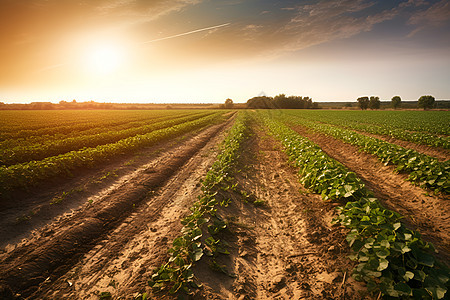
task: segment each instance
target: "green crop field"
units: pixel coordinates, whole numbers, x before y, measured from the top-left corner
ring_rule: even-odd
[[[26,188],[50,177],[69,173],[77,168],[92,167],[112,157],[180,134],[212,123],[222,113],[215,111],[103,111],[99,112],[83,111],[61,111],[57,112],[41,111],[32,112],[24,111],[6,112],[2,111],[0,154],[0,191],[6,191],[16,188]]]
[[[81,111],[0,111],[0,193],[3,215],[1,236],[13,243],[15,231],[33,229],[43,233],[3,251],[0,281],[10,290],[29,298],[93,296],[103,299],[126,297],[133,291],[133,299],[197,296],[201,298],[214,297],[223,288],[230,298],[277,296],[283,289],[289,295],[303,295],[307,298],[362,297],[369,299],[447,299],[449,286],[449,182],[450,114],[444,111],[214,110],[139,110]],[[76,211],[62,218],[60,213],[76,207]],[[218,289],[217,281],[225,281],[227,287]],[[47,227],[35,226],[46,217]],[[89,287],[93,277],[103,279]],[[48,221],[49,213],[61,218]],[[335,279],[321,280],[325,273]]]

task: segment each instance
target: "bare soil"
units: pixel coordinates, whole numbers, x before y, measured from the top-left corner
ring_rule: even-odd
[[[288,164],[286,155],[282,152],[280,143],[275,141],[258,128],[255,133],[244,149],[241,160],[241,171],[237,173],[236,178],[241,193],[228,196],[233,199],[228,207],[220,211],[223,216],[227,217],[230,225],[230,232],[224,237],[229,244],[230,255],[221,261],[226,267],[231,276],[213,271],[206,265],[197,266],[196,274],[203,284],[203,289],[195,294],[194,299],[371,299],[361,284],[353,280],[351,274],[354,264],[348,259],[349,249],[345,239],[346,231],[330,223],[334,217],[336,204],[323,201],[320,196],[308,193],[298,181],[295,169]],[[254,200],[263,201],[264,205],[254,205]]]
[[[325,135],[312,132],[301,126],[296,126],[294,129],[317,144],[331,157],[337,160],[343,164],[349,169],[357,174],[365,183],[368,188],[373,191],[376,197],[388,208],[398,212],[405,217],[404,221],[409,227],[418,231],[422,234],[425,240],[432,242],[438,251],[437,256],[441,258],[448,266],[450,262],[450,254],[448,250],[450,247],[450,208],[448,204],[449,198],[445,195],[436,195],[417,186],[406,180],[407,174],[395,174],[393,166],[386,166],[378,160],[375,156],[359,151],[357,147]]]
[[[194,137],[198,132],[188,134],[144,148],[133,154],[124,154],[92,169],[79,170],[70,177],[54,178],[28,190],[15,190],[13,195],[0,200],[0,252],[9,252],[23,239],[28,239],[32,234],[36,235],[35,229],[39,229],[61,217],[67,217],[82,207],[94,203],[122,185],[153,164],[158,160],[164,160],[164,153],[171,151]]]
[[[168,259],[167,250],[181,229],[180,219],[189,213],[189,208],[201,192],[199,183],[215,159],[218,144],[224,137],[228,124],[208,128],[194,137],[187,137],[164,150],[151,149],[147,162],[129,174],[118,167],[118,177],[104,181],[96,197],[82,193],[74,195],[81,198],[82,205],[67,214],[51,220],[46,225],[36,229],[34,234],[18,244],[13,244],[0,257],[0,299],[99,299],[100,295],[111,295],[111,299],[131,299],[147,291],[152,299],[170,299],[177,296],[152,293],[147,284],[154,270]],[[199,299],[371,299],[362,285],[352,279],[351,274],[354,264],[347,257],[349,249],[345,240],[346,230],[331,224],[337,204],[323,201],[318,195],[310,194],[299,184],[295,169],[289,165],[280,145],[259,128],[254,127],[255,133],[244,146],[235,178],[240,192],[231,191],[221,196],[231,198],[230,205],[218,211],[229,221],[229,230],[222,235],[229,244],[229,255],[223,255],[219,261],[228,270],[225,274],[213,270],[203,258],[195,268],[196,277],[204,285],[188,298]],[[253,204],[259,199],[264,205]]]
[[[172,199],[172,193],[181,192],[184,183],[185,189],[192,188],[187,178],[191,176],[197,177],[205,173],[203,168],[213,160],[211,151],[223,137],[224,129],[230,126],[230,122],[213,126],[193,136],[186,136],[177,143],[160,145],[169,148],[151,149],[147,164],[121,177],[115,182],[105,186],[103,191],[99,192],[97,196],[89,199],[84,198],[83,204],[76,209],[51,221],[45,226],[36,229],[32,236],[17,244],[10,244],[0,257],[1,268],[0,273],[0,298],[25,298],[29,299],[46,298],[61,299],[59,295],[52,295],[63,288],[56,284],[58,278],[65,274],[86,255],[104,248],[101,241],[106,239],[106,244],[113,246],[109,256],[102,255],[100,260],[109,265],[112,256],[116,256],[127,241],[145,228],[155,233],[155,227],[148,227],[152,220],[156,220],[160,215],[161,210],[165,209],[173,200],[178,200],[184,209],[172,210],[172,215],[187,210],[184,206],[188,200],[192,201],[193,193],[185,192],[185,199],[179,197]],[[166,242],[161,249],[167,249],[167,242],[170,235],[164,235],[156,239],[159,243]],[[118,230],[118,242],[111,244],[109,235],[113,235]],[[54,207],[58,214],[62,209],[56,205],[50,206],[40,203],[49,211]],[[174,187],[160,188],[170,180],[177,182]],[[98,263],[93,266],[96,271],[104,274],[104,268]],[[161,227],[165,230],[171,229],[170,222],[165,222]],[[40,215],[36,214],[31,219],[38,225]],[[63,286],[78,287],[64,281]],[[188,176],[182,172],[183,167]],[[146,153],[140,153],[144,158]],[[174,219],[180,219],[178,214]],[[160,154],[155,156],[155,151]],[[163,195],[157,195],[163,191]],[[138,159],[141,164],[143,160]]]

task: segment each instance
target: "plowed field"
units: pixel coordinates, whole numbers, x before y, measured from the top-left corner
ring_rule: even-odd
[[[178,297],[189,299],[376,299],[383,295],[370,293],[365,284],[352,278],[352,271],[357,263],[347,257],[352,253],[346,238],[349,230],[331,222],[337,215],[336,206],[345,205],[345,201],[325,201],[299,183],[298,169],[289,162],[282,145],[255,116],[246,123],[248,134],[242,143],[232,175],[233,188],[221,190],[215,197],[227,203],[217,208],[217,213],[226,221],[227,229],[217,235],[227,244],[227,254],[218,256],[216,266],[208,258],[197,261],[193,267],[195,280],[201,287],[191,289],[188,294],[180,291],[174,294],[150,288],[148,283],[156,269],[168,261],[168,250],[182,229],[181,219],[189,215],[192,205],[204,191],[202,183],[221,150],[220,145],[235,122],[236,114],[230,113],[220,123],[206,125],[117,157],[92,169],[76,170],[71,178],[52,178],[38,185],[13,191],[15,196],[1,199],[0,239],[0,299],[170,299]],[[424,240],[432,242],[437,250],[436,257],[446,265],[450,263],[450,213],[447,194],[432,193],[406,180],[407,175],[393,173],[393,166],[385,166],[372,155],[360,152],[358,148],[296,124],[294,130],[315,143],[329,156],[341,163],[360,178],[385,207],[401,214],[407,226],[422,233]],[[446,161],[446,151],[423,146],[414,146],[417,151],[423,150],[429,154],[438,153],[439,161]]]

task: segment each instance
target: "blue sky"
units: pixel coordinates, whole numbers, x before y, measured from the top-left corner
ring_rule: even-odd
[[[108,0],[89,1],[73,0],[0,0],[0,43],[0,64],[3,70],[0,75],[0,102],[58,101],[65,100],[120,102],[221,102],[230,97],[236,102],[244,102],[263,91],[272,97],[278,94],[309,96],[315,101],[354,101],[361,95],[375,95],[386,101],[398,94],[405,100],[415,100],[425,94],[432,94],[438,99],[450,99],[450,2],[442,0],[367,1],[359,0],[328,1],[206,0]]]

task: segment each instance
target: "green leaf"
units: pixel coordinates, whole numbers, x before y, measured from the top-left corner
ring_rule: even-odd
[[[418,267],[418,263],[416,259],[412,258],[406,261],[406,265],[410,268],[414,270]]]
[[[198,239],[202,237],[202,232],[200,228],[195,228],[197,229],[193,230],[191,237],[192,235],[192,241],[198,240]]]
[[[446,289],[438,287],[427,287],[426,290],[432,294],[434,299],[443,299],[447,291]]]
[[[199,261],[203,255],[203,250],[200,248],[195,249],[191,254],[191,257],[194,262]]]
[[[402,295],[411,296],[412,296],[412,291],[411,287],[409,287],[406,283],[400,282],[394,286],[394,289],[399,292],[401,292]]]
[[[344,185],[345,192],[344,197],[346,198],[352,196],[355,191],[354,187],[350,185]]]
[[[363,216],[361,220],[361,222],[366,222],[364,221],[369,222],[370,222],[370,217],[368,216]]]
[[[407,246],[405,245],[407,244],[403,244],[401,247],[401,252],[404,254],[411,251],[411,249]]]
[[[421,270],[413,270],[414,275],[414,279],[417,280],[421,281],[422,282],[424,281],[426,276],[425,272],[424,272]]]
[[[173,294],[177,292],[181,287],[182,286],[182,282],[176,282],[173,287],[169,290],[169,293]]]
[[[413,298],[419,300],[425,299],[429,299],[430,297],[429,293],[426,290],[422,289],[417,289],[415,288],[411,291],[413,291]]]
[[[436,295],[438,299],[443,299],[447,291],[447,290],[443,288],[437,287],[436,290]]]
[[[406,271],[405,275],[402,277],[407,281],[408,281],[414,278],[414,273],[409,271]]]
[[[386,240],[382,240],[380,243],[381,246],[388,249],[390,248],[390,243]]]
[[[389,256],[390,254],[389,250],[385,249],[380,249],[382,250],[376,251],[376,255],[381,258],[385,258]]]
[[[381,258],[379,261],[379,267],[377,269],[378,271],[382,271],[388,268],[389,262],[389,261],[384,258]]]
[[[437,274],[436,276],[439,281],[443,284],[445,284],[449,281],[449,277],[447,276],[450,274],[444,273],[446,274],[442,273],[446,271],[444,271],[442,272]]]
[[[417,255],[417,259],[418,263],[429,267],[433,267],[434,265],[435,260],[433,256],[424,252],[420,251]]]

